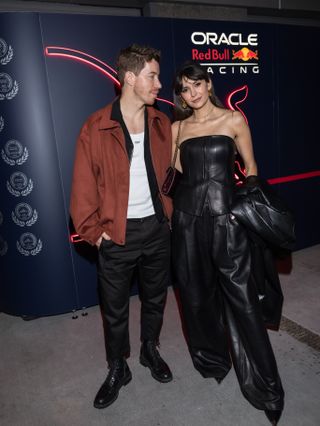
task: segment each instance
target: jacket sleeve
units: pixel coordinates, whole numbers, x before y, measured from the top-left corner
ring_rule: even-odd
[[[70,212],[76,232],[80,235],[80,237],[92,245],[94,245],[104,231],[99,223],[99,198],[97,182],[92,159],[92,147],[87,122],[81,130],[79,137],[77,141],[75,156],[72,184],[70,202]]]

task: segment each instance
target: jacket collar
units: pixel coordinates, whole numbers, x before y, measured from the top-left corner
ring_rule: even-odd
[[[104,129],[119,128],[121,127],[121,121],[123,120],[120,108],[120,97],[117,97],[114,101],[102,109],[101,113],[101,119],[99,129],[102,130]],[[160,114],[157,109],[151,106],[146,106],[148,114],[148,119],[149,125],[154,119],[161,120],[162,118]]]

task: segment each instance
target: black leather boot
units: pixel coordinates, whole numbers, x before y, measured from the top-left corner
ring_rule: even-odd
[[[280,410],[265,410],[265,412],[266,416],[272,425],[275,426],[277,425],[282,413],[282,411]]]
[[[166,363],[161,357],[156,347],[156,342],[148,340],[143,342],[141,346],[140,357],[140,363],[144,366],[149,368],[151,372],[152,377],[158,381],[164,383],[170,382],[172,379],[172,374],[169,367]]]
[[[126,385],[132,380],[132,376],[127,363],[124,359],[120,358],[114,360],[110,366],[110,370],[106,379],[99,390],[94,400],[94,407],[99,409],[107,407],[113,403],[117,398],[121,387]]]

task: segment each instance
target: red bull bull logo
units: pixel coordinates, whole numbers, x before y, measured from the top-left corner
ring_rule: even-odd
[[[245,62],[253,59],[258,60],[258,51],[253,51],[245,47],[237,51],[232,50],[232,55],[233,53],[232,60],[236,60],[236,59],[240,60],[245,61]]]

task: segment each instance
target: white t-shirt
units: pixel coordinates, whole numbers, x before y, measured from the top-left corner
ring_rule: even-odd
[[[155,214],[148,179],[144,157],[144,132],[137,134],[129,134],[133,143],[133,150],[130,169],[129,200],[127,218],[141,218]]]

